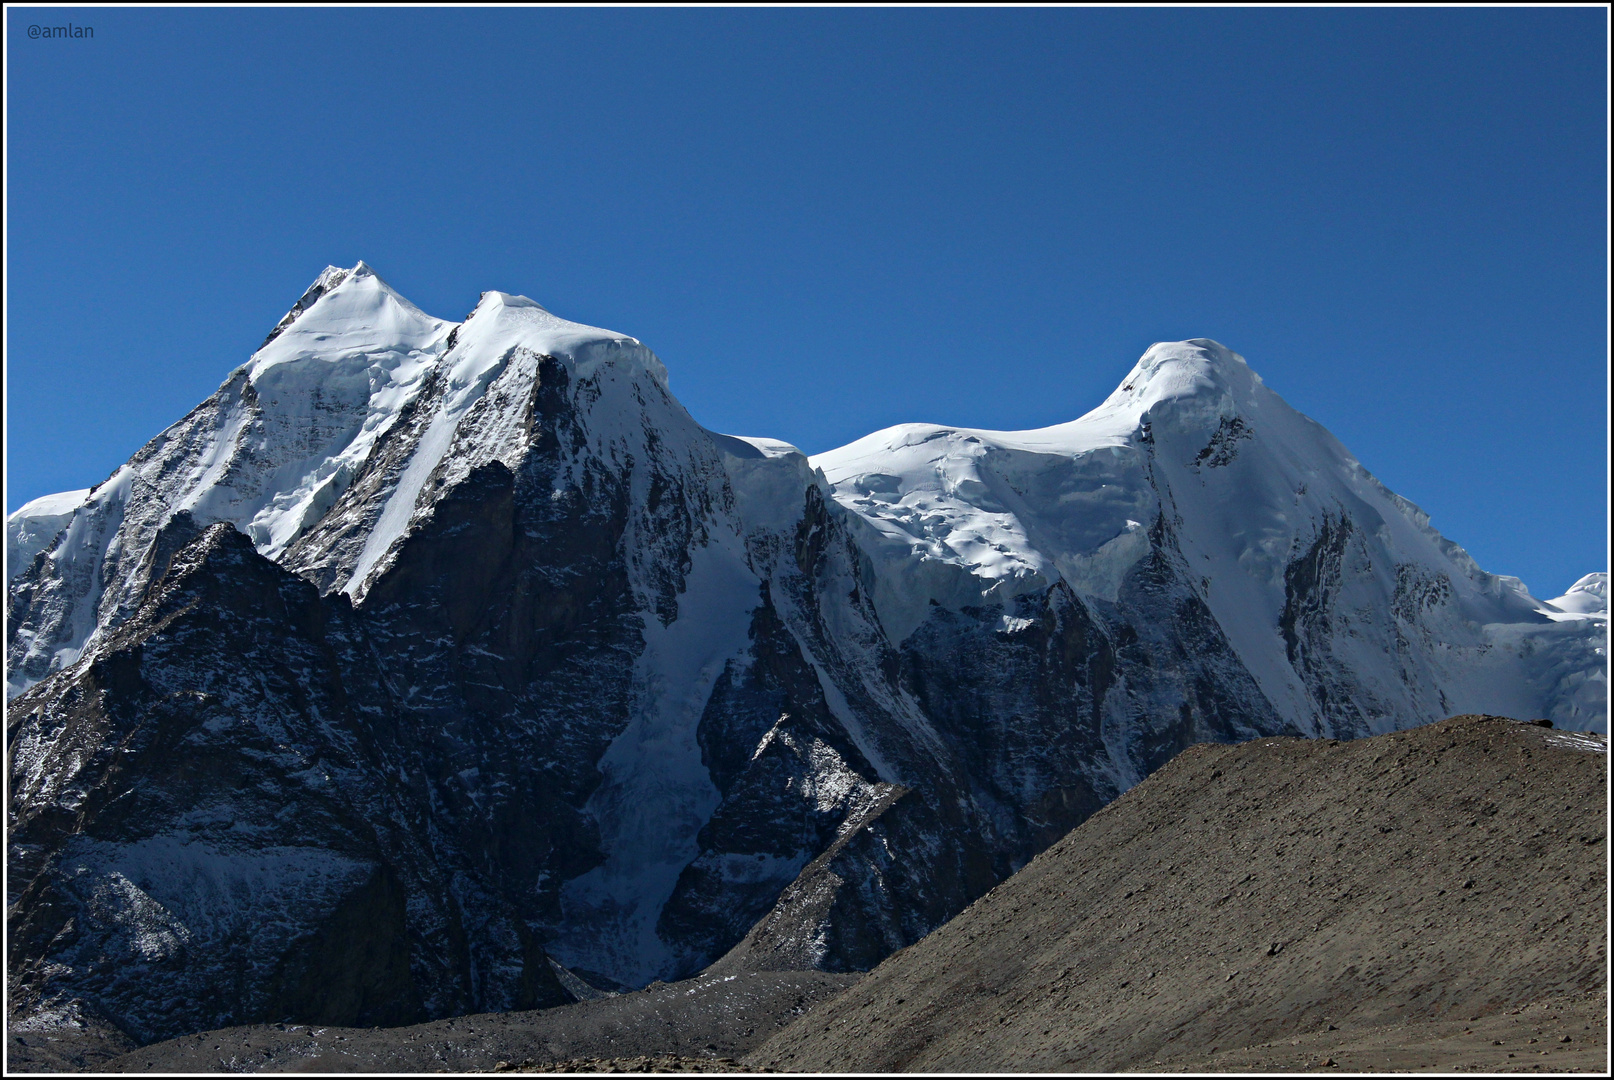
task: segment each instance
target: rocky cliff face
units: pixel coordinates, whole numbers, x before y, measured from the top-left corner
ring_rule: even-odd
[[[8,570],[11,989],[21,1009],[95,1012],[141,1041],[264,1018],[369,1025],[565,1001],[583,984],[633,987],[707,967],[864,969],[929,932],[1186,745],[1282,733],[1352,735],[1421,723],[1472,704],[1584,726],[1604,724],[1604,618],[1593,603],[1559,609],[1483,572],[1214,342],[1157,347],[1101,410],[1064,427],[1026,434],[895,428],[810,462],[788,445],[708,433],[670,396],[661,362],[634,339],[562,321],[525,298],[490,292],[459,325],[424,315],[363,266],[324,273],[245,367],[102,485],[7,522],[28,565]]]

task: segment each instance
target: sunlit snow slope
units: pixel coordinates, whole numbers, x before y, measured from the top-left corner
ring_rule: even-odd
[[[826,476],[838,501],[873,527],[867,546],[879,562],[875,600],[889,633],[902,640],[923,620],[929,605],[990,605],[1063,579],[1080,594],[1114,601],[1129,570],[1150,551],[1148,528],[1159,521],[1190,569],[1194,584],[1246,668],[1281,714],[1314,735],[1377,733],[1466,711],[1549,717],[1563,727],[1606,729],[1605,630],[1557,612],[1606,617],[1606,575],[1591,575],[1551,605],[1533,599],[1517,579],[1484,573],[1463,550],[1429,527],[1427,514],[1381,485],[1324,428],[1292,409],[1236,354],[1207,339],[1154,345],[1103,404],[1073,422],[1033,431],[1001,432],[909,424],[882,431],[810,459]]]

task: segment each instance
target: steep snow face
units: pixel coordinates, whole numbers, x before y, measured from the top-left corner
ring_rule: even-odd
[[[426,315],[400,296],[362,262],[352,269],[327,268],[249,362],[232,374],[212,397],[158,436],[79,503],[47,557],[51,565],[19,595],[13,593],[8,631],[8,696],[78,659],[95,635],[121,623],[152,579],[151,553],[158,534],[182,511],[198,526],[225,520],[248,535],[262,552],[276,559],[330,508],[375,447],[410,406],[434,368],[455,324]]]
[[[13,580],[30,566],[36,554],[52,544],[77,510],[89,496],[90,488],[46,495],[25,504],[6,518],[6,564],[8,581]]]
[[[874,598],[889,634],[902,641],[927,618],[930,607],[1002,606],[1013,597],[1063,579],[1079,593],[1114,602],[1130,569],[1151,550],[1147,527],[1160,519],[1196,579],[1198,593],[1273,706],[1305,732],[1353,734],[1388,730],[1466,710],[1549,716],[1571,726],[1607,724],[1580,708],[1564,706],[1550,672],[1595,629],[1557,627],[1517,580],[1484,573],[1465,552],[1429,528],[1427,514],[1382,486],[1325,429],[1288,407],[1236,354],[1207,339],[1154,345],[1104,403],[1076,421],[1035,431],[999,432],[911,424],[887,430],[811,459],[830,481],[836,500],[867,522],[882,569]]]
[[[233,445],[222,440],[219,454],[175,509],[188,509],[202,522],[226,520],[242,528],[266,556],[277,557],[325,512],[421,388],[423,378],[434,369],[454,324],[428,316],[395,292],[362,261],[349,272],[330,267],[310,291],[321,290],[310,306],[281,327],[247,364],[246,375],[256,399],[248,405],[253,413]],[[260,488],[243,500],[228,475],[239,456],[269,454],[273,470]]]
[[[344,591],[359,598],[389,551],[407,532],[416,514],[430,508],[420,495],[441,467],[429,490],[449,486],[479,466],[496,459],[510,465],[525,446],[522,414],[512,409],[484,408],[462,433],[461,424],[496,383],[504,389],[531,387],[540,356],[560,360],[572,382],[585,381],[615,389],[641,385],[660,387],[665,398],[666,370],[652,352],[630,337],[560,319],[527,297],[489,291],[454,335],[454,344],[433,368],[437,383],[412,420],[418,429],[395,482],[380,500],[365,492],[356,505],[343,507],[343,516],[361,518],[379,508],[379,516],[365,528],[365,540],[350,568],[338,567]],[[625,404],[614,400],[601,409],[589,429],[607,440],[637,418],[638,409],[624,413],[610,406]],[[694,425],[681,408],[671,403],[683,426]]]

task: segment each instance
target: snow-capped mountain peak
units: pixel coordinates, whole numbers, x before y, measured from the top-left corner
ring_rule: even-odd
[[[333,265],[328,265],[320,274],[299,299],[287,312],[271,331],[264,341],[265,346],[307,310],[327,291],[334,288],[353,271]]]
[[[1060,579],[1094,599],[1115,603],[1134,568],[1164,545],[1272,703],[1307,729],[1329,689],[1306,686],[1304,649],[1291,622],[1320,599],[1301,595],[1322,585],[1295,571],[1296,559],[1327,556],[1340,579],[1327,603],[1350,591],[1354,607],[1326,620],[1333,626],[1355,625],[1330,647],[1361,653],[1350,666],[1366,675],[1351,692],[1361,712],[1321,728],[1387,730],[1414,712],[1434,718],[1476,701],[1495,711],[1528,712],[1533,691],[1510,692],[1507,687],[1559,675],[1517,672],[1483,685],[1463,670],[1486,651],[1484,627],[1538,625],[1551,618],[1516,580],[1484,573],[1463,550],[1434,531],[1419,508],[1384,488],[1335,438],[1264,385],[1242,357],[1208,338],[1153,345],[1100,406],[1072,422],[1022,433],[904,424],[814,457],[840,503],[871,527],[868,549],[890,566],[876,577],[874,597],[888,633],[899,642],[924,624],[931,606],[960,610],[1001,604]],[[1391,611],[1411,613],[1409,595],[1429,606],[1416,617],[1446,621],[1448,668],[1395,660],[1403,639]],[[1585,692],[1559,694],[1559,722],[1580,725],[1603,708],[1589,684]],[[1533,656],[1523,639],[1509,645]]]
[[[1583,576],[1563,595],[1546,602],[1556,611],[1571,614],[1607,618],[1609,609],[1608,598],[1609,573],[1597,572]]]
[[[1255,388],[1264,384],[1241,355],[1210,339],[1197,338],[1184,341],[1155,343],[1146,351],[1115,393],[1151,403],[1172,398],[1200,397],[1206,394],[1229,394],[1245,400],[1251,399]]]
[[[1156,438],[1191,446],[1186,461],[1208,443],[1220,448],[1203,460],[1215,465],[1231,460],[1256,427],[1249,417],[1268,407],[1301,419],[1264,386],[1241,356],[1207,338],[1154,344],[1102,404],[1075,420],[1036,430],[1007,432],[917,424],[898,425],[813,458],[841,501],[881,534],[870,546],[905,564],[917,556],[927,588],[901,601],[892,591],[881,592],[888,630],[899,641],[918,625],[928,604],[971,605],[987,594],[999,602],[1062,577],[1078,588],[1111,599],[1128,569],[1149,550],[1145,527],[1160,515],[1160,504],[1145,476],[1153,475]]]
[[[428,315],[391,288],[363,261],[350,270],[328,267],[278,325],[248,365],[249,376],[255,384],[274,366],[311,359],[334,363],[369,358],[383,365],[429,350],[452,330],[455,324]]]
[[[1223,437],[1236,437],[1253,423],[1253,417],[1276,402],[1284,413],[1290,411],[1263,383],[1242,356],[1212,340],[1203,338],[1153,344],[1101,405],[1065,427],[1070,433],[1088,432],[1088,442],[1101,431],[1114,439],[1137,432],[1146,436],[1157,423],[1195,438],[1221,431]]]
[[[567,363],[575,376],[587,378],[602,363],[624,364],[645,373],[665,387],[669,378],[665,367],[654,353],[630,336],[560,318],[527,296],[495,291],[484,292],[457,338],[464,343],[476,337],[479,351],[524,347],[540,355],[552,356]]]

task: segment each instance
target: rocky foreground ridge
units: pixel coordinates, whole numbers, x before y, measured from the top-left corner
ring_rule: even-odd
[[[1475,710],[1550,717],[1562,728],[1606,728],[1606,578],[1555,603],[1482,570],[1220,345],[1204,340],[1155,346],[1100,409],[1064,426],[1019,434],[905,425],[811,460],[783,443],[709,433],[672,398],[661,361],[634,339],[560,320],[527,298],[490,292],[460,324],[425,315],[363,265],[328,269],[221,389],[95,488],[33,503],[8,519],[9,986],[15,1015],[42,1024],[106,1023],[137,1043],[262,1019],[370,1026],[555,1004],[702,971],[865,970],[938,926],[1190,743],[1278,735],[1351,738]]]
[[[746,1059],[750,1064],[794,1071],[1034,1072],[1376,1070],[1601,1070],[1607,1065],[1607,739],[1548,730],[1504,718],[1463,716],[1413,730],[1359,741],[1265,739],[1237,746],[1197,745],[1098,813],[953,920],[777,1035]]]

